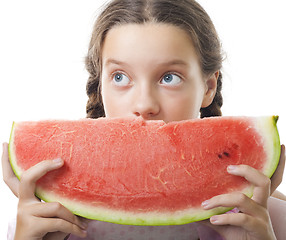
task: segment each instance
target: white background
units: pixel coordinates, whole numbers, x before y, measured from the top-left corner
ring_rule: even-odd
[[[87,98],[85,94],[85,86],[88,76],[84,66],[84,60],[94,20],[99,7],[104,1],[88,0],[83,1],[65,0],[58,1],[16,0],[6,1],[0,0],[0,142],[8,141],[11,127],[12,121],[29,120],[37,120],[50,118],[65,119],[76,119],[85,117],[85,106]],[[239,1],[219,0],[212,1],[200,0],[199,2],[203,5],[212,18],[220,36],[226,56],[224,64],[224,104],[223,111],[224,115],[247,115],[251,116],[268,115],[279,115],[279,129],[282,143],[286,142],[285,72],[286,42],[285,28],[286,18],[285,12],[286,8],[284,0],[265,1],[261,0],[243,0]],[[0,180],[0,239],[6,239],[7,221],[16,214],[17,199],[12,195],[7,187]],[[286,179],[279,189],[286,195]]]

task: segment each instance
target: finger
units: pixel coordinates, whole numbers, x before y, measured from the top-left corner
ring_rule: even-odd
[[[259,213],[261,218],[265,217],[265,208],[261,206],[244,194],[237,192],[233,192],[235,193],[228,194],[224,194],[216,196],[208,200],[203,202],[202,205],[205,210],[207,210],[218,207],[228,207],[232,208],[234,207],[238,208],[241,212],[254,216],[257,216]]]
[[[224,225],[229,224],[229,225],[241,227],[250,232],[253,232],[254,229],[265,229],[265,224],[263,224],[263,221],[258,221],[253,217],[249,215],[242,213],[231,213],[229,214],[225,214],[212,216],[210,219],[210,222],[215,225]]]
[[[47,160],[40,162],[27,170],[23,173],[21,177],[19,191],[19,195],[22,200],[31,199],[35,199],[35,194],[34,196],[37,179],[38,180],[48,172],[59,168],[63,166],[64,162],[60,159],[57,159],[53,160]]]
[[[18,196],[19,186],[20,184],[18,179],[15,175],[10,164],[9,160],[8,147],[8,143],[3,143],[2,163],[2,167],[3,179],[6,184],[17,198]]]
[[[82,229],[76,225],[62,219],[58,218],[39,218],[37,221],[37,228],[40,233],[55,232],[53,233],[58,234],[58,232],[69,234],[69,233],[80,237],[86,237],[87,233],[87,231],[83,229]],[[52,239],[56,239],[54,238],[49,238]]]
[[[60,203],[56,202],[53,202],[49,203],[39,203],[33,204],[28,210],[26,206],[26,211],[30,211],[31,215],[38,217],[45,218],[59,218],[74,224],[83,229],[86,229],[88,224],[87,223],[84,219],[81,219],[75,215],[62,205]]]
[[[281,145],[281,148],[280,159],[276,170],[271,178],[271,189],[270,193],[272,194],[277,188],[281,183],[282,182],[283,174],[285,166],[285,146],[283,145]]]
[[[252,199],[261,205],[265,207],[267,207],[267,202],[270,195],[270,190],[271,180],[266,176],[262,173],[255,169],[247,165],[238,165],[234,166],[229,166],[227,169],[229,173],[234,175],[243,177],[249,182],[254,185],[254,188],[253,195]]]

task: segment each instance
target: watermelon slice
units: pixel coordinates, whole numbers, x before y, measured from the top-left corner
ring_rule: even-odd
[[[230,209],[224,208],[218,208],[210,210],[203,210],[201,206],[202,201],[220,194],[236,191],[240,191],[251,197],[253,188],[241,177],[231,175],[227,173],[226,169],[229,164],[247,164],[261,171],[270,178],[278,164],[280,153],[280,143],[276,124],[278,116],[253,118],[249,117],[219,117],[173,122],[167,124],[162,121],[145,121],[141,119],[110,119],[106,118],[69,121],[63,120],[50,120],[34,122],[24,122],[14,123],[9,144],[9,152],[11,164],[16,175],[20,177],[22,172],[40,161],[50,159],[61,158],[66,162],[62,168],[48,173],[37,182],[36,195],[45,201],[58,201],[76,214],[86,218],[122,224],[139,225],[174,225],[188,223],[205,219],[215,214],[222,213]]]

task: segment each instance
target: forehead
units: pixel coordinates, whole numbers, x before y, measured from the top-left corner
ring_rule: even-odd
[[[117,26],[108,31],[104,42],[102,51],[103,63],[104,65],[104,60],[111,58],[133,61],[140,59],[142,61],[164,62],[168,60],[172,59],[188,61],[194,60],[197,61],[197,55],[192,40],[187,32],[178,27],[169,24],[155,23],[146,23],[144,24],[128,24]]]

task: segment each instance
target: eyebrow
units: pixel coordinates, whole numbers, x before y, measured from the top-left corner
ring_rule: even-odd
[[[117,65],[128,65],[128,64],[122,61],[121,61],[114,59],[110,58],[106,60],[104,64],[104,65],[108,65],[112,64]]]
[[[187,62],[179,59],[173,59],[175,60],[165,61],[167,62],[162,62],[157,65],[161,66],[169,66],[178,65],[187,66],[188,64]],[[109,65],[111,64],[123,66],[128,66],[129,64],[125,62],[110,58],[106,60],[104,65]]]

